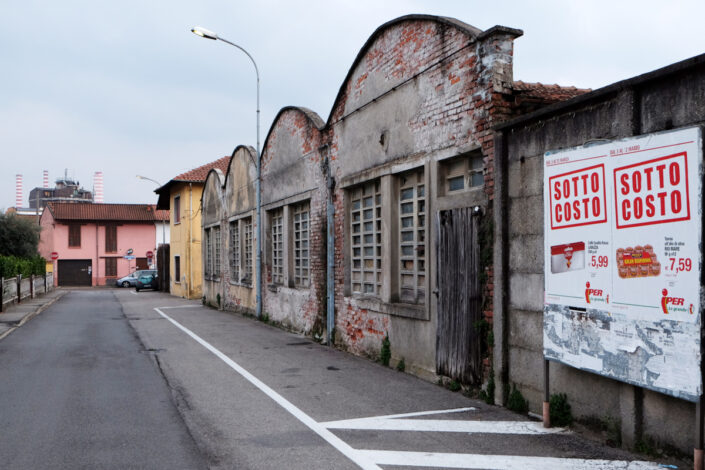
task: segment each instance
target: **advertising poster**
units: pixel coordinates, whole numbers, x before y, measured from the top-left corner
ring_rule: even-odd
[[[688,128],[573,149],[546,153],[544,159],[545,268],[544,357],[578,368],[695,402],[702,393],[700,368],[702,189],[702,144],[700,128]]]

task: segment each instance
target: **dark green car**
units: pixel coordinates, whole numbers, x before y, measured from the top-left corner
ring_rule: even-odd
[[[158,278],[156,274],[150,274],[147,273],[140,275],[137,279],[135,287],[137,292],[143,289],[149,289],[158,290]]]

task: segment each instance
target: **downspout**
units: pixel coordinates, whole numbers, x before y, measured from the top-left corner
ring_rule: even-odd
[[[188,240],[188,248],[189,270],[189,281],[187,287],[187,299],[191,299],[191,295],[193,282],[192,249],[193,240],[192,235],[192,221],[193,217],[192,204],[192,183],[189,183],[189,209]]]
[[[327,245],[326,249],[327,257],[327,272],[326,270],[327,282],[327,344],[331,347],[333,344],[335,323],[335,291],[334,283],[335,271],[334,258],[335,242],[333,193],[335,185],[335,180],[331,174],[329,152],[326,148],[327,153],[326,158],[325,172],[327,181]]]
[[[98,242],[99,232],[98,224],[96,221],[96,235],[95,237],[96,241],[96,245],[95,268],[93,269],[95,276],[96,281],[93,285],[97,286],[98,284],[98,275],[99,253],[99,240]]]

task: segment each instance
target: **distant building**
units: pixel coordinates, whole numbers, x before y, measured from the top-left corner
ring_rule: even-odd
[[[42,209],[46,206],[48,202],[89,203],[94,203],[93,193],[81,187],[79,182],[71,179],[65,176],[65,177],[57,180],[55,188],[41,187],[37,187],[31,190],[29,196],[29,202],[30,208],[38,208]]]
[[[59,258],[54,262],[55,284],[62,286],[90,286],[114,284],[115,280],[137,269],[145,269],[149,267],[149,255],[155,256],[157,244],[157,223],[168,220],[168,212],[156,210],[155,206],[147,204],[80,204],[61,202],[49,202],[40,219],[42,229],[39,247],[40,254],[50,261],[54,252]]]

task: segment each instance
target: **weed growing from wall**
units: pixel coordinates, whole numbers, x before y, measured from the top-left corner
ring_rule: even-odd
[[[402,357],[397,364],[396,369],[396,370],[400,372],[404,372],[405,370],[405,359]]]
[[[566,426],[571,424],[573,420],[570,403],[569,405],[566,393],[561,393],[557,394],[552,394],[550,398],[549,405],[550,419],[552,424],[558,426]]]

